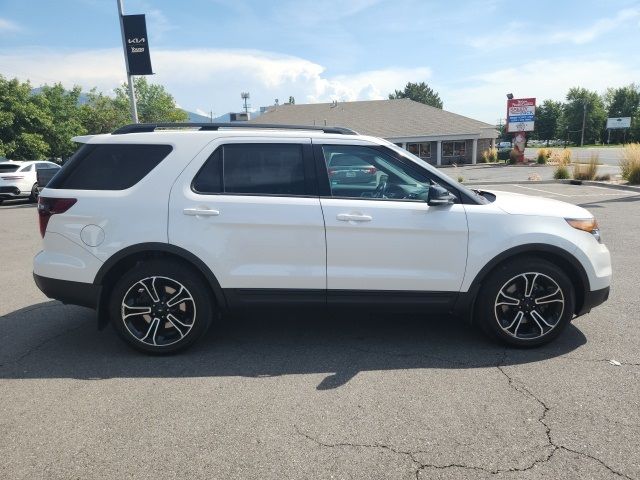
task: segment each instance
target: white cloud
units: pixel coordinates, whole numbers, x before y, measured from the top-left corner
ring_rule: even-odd
[[[567,91],[572,87],[578,86],[604,93],[606,88],[626,85],[640,78],[640,66],[604,59],[575,59],[534,60],[514,67],[476,75],[466,79],[461,79],[464,83],[457,89],[450,86],[439,89],[446,109],[493,124],[505,116],[507,93],[512,93],[518,97],[536,97],[539,103],[546,99],[560,100],[564,101]]]
[[[640,7],[622,9],[613,17],[600,19],[590,25],[582,26],[578,28],[565,26],[557,27],[553,29],[535,28],[521,22],[512,22],[499,32],[486,36],[480,36],[468,39],[468,45],[478,49],[502,49],[522,45],[533,46],[563,44],[568,44],[582,45],[590,42],[640,17]],[[533,29],[536,34],[530,34]]]
[[[377,99],[386,98],[394,89],[401,88],[409,81],[423,81],[429,79],[430,71],[427,67],[405,68],[390,68],[355,73],[348,75],[328,75],[323,66],[302,58],[259,51],[203,49],[181,50],[152,50],[152,65],[157,74],[148,79],[153,82],[163,84],[186,109],[214,110],[218,115],[227,111],[240,110],[240,91],[250,91],[254,108],[272,104],[275,98],[285,101],[293,95],[298,103],[340,100]],[[30,79],[34,85],[59,81],[69,87],[77,83],[86,89],[94,86],[103,91],[109,91],[125,80],[123,53],[118,49],[72,52],[64,52],[41,49],[32,49],[9,53],[0,51],[0,63],[6,76],[16,76],[22,79]]]
[[[0,34],[3,33],[13,33],[21,31],[22,29],[19,25],[14,22],[11,21],[3,18],[0,18]]]

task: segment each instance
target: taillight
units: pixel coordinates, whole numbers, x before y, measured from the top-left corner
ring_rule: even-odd
[[[366,169],[366,173],[371,174],[375,174],[377,172],[377,168],[372,166]]]
[[[335,175],[336,171],[335,169],[329,168],[328,171],[328,175],[331,176]]]
[[[74,198],[48,198],[40,196],[38,199],[38,205],[37,209],[38,211],[40,232],[42,237],[44,238],[49,219],[54,215],[64,213],[78,201]]]

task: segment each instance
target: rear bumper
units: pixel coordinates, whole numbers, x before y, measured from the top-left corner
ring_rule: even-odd
[[[18,187],[12,186],[0,186],[0,198],[5,199],[9,199],[19,197],[19,196],[24,195],[20,190]]]
[[[34,280],[39,289],[48,297],[62,302],[63,303],[83,306],[95,309],[97,308],[101,290],[101,286],[87,283],[70,281],[41,276],[34,273]]]
[[[610,287],[608,286],[599,290],[589,291],[585,292],[584,302],[580,311],[575,314],[578,316],[583,315],[589,313],[591,309],[603,303],[608,299],[610,291]]]

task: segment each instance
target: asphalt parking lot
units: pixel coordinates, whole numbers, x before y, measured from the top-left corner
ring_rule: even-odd
[[[110,329],[98,333],[93,311],[45,299],[31,280],[31,261],[40,244],[34,207],[23,203],[0,206],[0,316],[0,479],[178,478],[183,479],[479,479],[588,479],[640,478],[640,193],[597,187],[553,184],[511,185],[492,188],[555,198],[585,206],[597,216],[613,259],[614,279],[610,301],[576,321],[553,344],[533,350],[506,349],[484,339],[479,333],[452,319],[413,315],[329,315],[317,312],[246,316],[212,329],[206,338],[187,353],[170,357],[147,357],[129,350]]]

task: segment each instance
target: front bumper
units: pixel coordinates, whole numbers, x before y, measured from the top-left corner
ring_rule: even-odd
[[[97,309],[101,291],[101,286],[88,283],[70,281],[41,276],[33,273],[34,280],[39,289],[48,297],[60,301],[65,304],[70,304],[88,307],[93,309]]]
[[[603,303],[608,299],[610,291],[610,287],[608,286],[599,290],[591,291],[586,291],[582,307],[579,312],[576,312],[576,316],[580,316],[589,313],[591,309]]]

